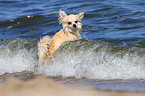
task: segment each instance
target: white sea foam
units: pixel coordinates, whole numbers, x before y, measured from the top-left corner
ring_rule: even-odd
[[[91,42],[91,44],[87,41],[84,42],[80,44],[80,42],[73,42],[68,48],[68,45],[64,46],[57,51],[56,57],[51,60],[48,65],[47,65],[38,64],[38,63],[37,52],[32,52],[37,50],[29,51],[23,44],[21,45],[22,42],[18,44],[15,44],[22,48],[13,48],[16,49],[12,51],[11,47],[14,46],[15,43],[19,41],[20,42],[19,40],[12,40],[11,43],[2,44],[0,48],[0,75],[1,75],[5,73],[11,73],[27,71],[31,71],[37,74],[42,74],[46,76],[58,76],[69,77],[82,78],[84,77],[88,79],[102,79],[106,80],[115,79],[145,79],[145,67],[144,62],[145,55],[143,54],[144,50],[145,49],[139,48],[134,48],[136,47],[128,48],[128,49],[123,47],[124,50],[121,49],[116,51],[109,45],[107,43]],[[30,45],[27,43],[31,41],[23,40],[25,41],[21,40],[27,45]],[[37,63],[38,65],[36,68]],[[114,51],[111,50],[113,49]]]
[[[116,54],[114,54],[107,52],[105,48],[103,50],[103,48],[99,51],[97,52],[90,49],[84,51],[83,48],[81,48],[76,51],[67,51],[60,53],[57,54],[56,58],[51,61],[53,62],[49,62],[49,65],[42,66],[38,68],[38,73],[44,74],[46,76],[56,76],[71,77],[82,78],[84,77],[88,79],[102,79],[106,80],[113,79],[145,79],[145,69],[144,71],[145,66],[143,62],[144,62],[144,54],[142,58],[138,55],[134,53],[132,54],[126,53],[121,57]],[[97,46],[96,47],[97,49]]]
[[[26,71],[33,71],[34,65],[35,67],[34,63],[35,64],[33,60],[33,57],[31,57],[32,55],[25,50],[19,50],[19,51],[16,55],[12,57],[7,55],[0,55],[0,63],[1,61],[0,66],[0,75],[4,74],[5,73],[12,73]]]
[[[7,73],[12,73],[26,71],[33,71],[34,69],[35,64],[36,66],[36,60],[34,60],[34,53],[33,55],[31,51],[30,53],[30,49],[29,52],[24,46],[28,44],[26,43],[30,43],[26,40],[20,39],[13,39],[11,40],[12,39],[1,42],[1,46],[3,47],[0,47],[0,75]]]

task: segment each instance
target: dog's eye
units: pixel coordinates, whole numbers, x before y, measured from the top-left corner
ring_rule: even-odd
[[[76,24],[78,21],[75,21]]]
[[[69,25],[73,23],[69,22],[68,22]]]

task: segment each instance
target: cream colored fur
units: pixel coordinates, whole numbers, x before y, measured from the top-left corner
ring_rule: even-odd
[[[44,36],[42,40],[41,38],[39,43],[38,41],[38,50],[39,62],[44,63],[48,63],[48,62],[52,57],[53,56],[55,51],[61,46],[61,44],[67,41],[72,41],[81,39],[81,37],[80,33],[82,29],[82,25],[81,22],[84,15],[84,12],[80,13],[76,15],[72,14],[68,15],[63,11],[60,10],[59,15],[60,15],[59,20],[61,24],[62,22],[63,28],[64,29],[62,29],[53,36],[52,39],[48,36]]]

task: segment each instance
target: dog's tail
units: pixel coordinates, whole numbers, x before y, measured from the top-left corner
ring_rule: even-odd
[[[39,62],[42,63],[47,63],[48,59],[49,61],[48,53],[49,43],[51,39],[49,36],[44,36],[42,40],[41,38],[39,43],[38,41],[38,50]]]

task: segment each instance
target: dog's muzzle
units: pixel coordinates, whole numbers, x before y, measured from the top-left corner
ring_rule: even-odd
[[[77,27],[76,24],[73,24],[73,27],[76,28]]]

